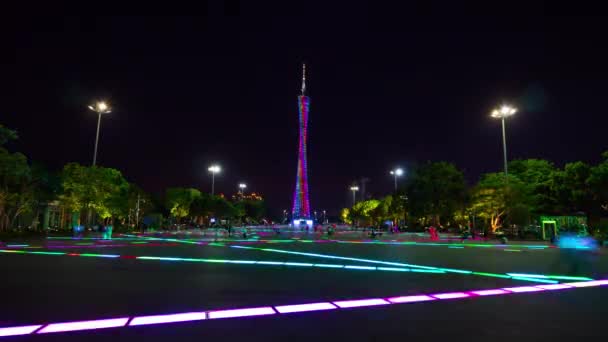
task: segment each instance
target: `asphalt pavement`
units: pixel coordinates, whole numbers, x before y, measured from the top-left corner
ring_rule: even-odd
[[[41,244],[40,248],[20,249],[24,251],[59,251],[73,254],[55,255],[20,253],[0,253],[0,269],[3,298],[0,313],[0,327],[125,317],[310,303],[431,294],[537,285],[541,283],[453,272],[437,273],[382,271],[378,267],[390,267],[376,262],[407,263],[415,269],[433,267],[498,274],[519,273],[546,275],[584,276],[599,279],[608,278],[608,258],[604,252],[577,251],[573,253],[551,248],[532,250],[498,247],[485,248],[477,247],[453,248],[445,246],[320,243],[287,243],[200,245],[160,242],[153,246],[137,245],[117,240],[100,247],[94,245],[76,245],[74,240],[34,241],[30,245]],[[593,287],[428,301],[412,303],[263,316],[198,321],[0,338],[8,340],[104,341],[231,340],[355,340],[359,341],[382,340],[464,338],[478,340],[511,340],[515,338],[532,341],[580,337],[605,337],[603,322],[608,313],[608,286]],[[192,259],[260,261],[270,264],[196,262]],[[303,266],[317,263],[357,266],[361,269],[330,268]],[[141,260],[138,256],[169,257],[176,260]],[[81,254],[102,254],[120,257],[88,257]],[[272,262],[296,263],[292,265],[273,265]],[[241,246],[274,250],[244,249],[235,246]],[[280,252],[314,253],[316,256]],[[70,248],[48,248],[62,244]]]

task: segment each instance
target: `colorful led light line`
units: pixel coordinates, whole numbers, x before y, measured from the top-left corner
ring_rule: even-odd
[[[449,273],[454,273],[476,275],[481,276],[502,278],[526,281],[537,282],[557,283],[557,281],[535,277],[515,276],[482,272],[476,272],[468,270],[464,270],[448,268],[426,266],[420,265],[401,263],[383,261],[357,258],[345,257],[313,253],[299,252],[283,250],[234,245],[232,248],[249,249],[271,252],[290,254],[333,259],[354,261],[394,266],[413,269],[420,268],[420,269],[441,271]],[[580,280],[593,280],[590,278],[582,278],[581,276]]]
[[[333,239],[329,240],[310,240],[298,238],[286,239],[278,239],[274,240],[268,239],[205,239],[201,240],[181,239],[151,237],[123,234],[124,236],[158,240],[191,243],[199,242],[209,240],[230,242],[253,243],[291,243],[295,242],[310,243],[326,243],[365,244],[392,245],[419,246],[440,246],[460,249],[469,247],[492,248],[490,247],[506,249],[510,251],[515,251],[510,248],[523,248],[533,250],[541,250],[549,248],[556,248],[556,246],[542,245],[498,244],[446,243],[427,242],[405,241],[387,241],[365,240],[337,240]]]
[[[259,265],[287,266],[300,267],[335,268],[335,269],[356,270],[382,271],[403,272],[426,273],[446,273],[439,270],[409,269],[411,268],[389,268],[365,266],[353,265],[327,264],[322,264],[282,261],[237,260],[193,258],[169,257],[147,256],[124,256],[113,254],[74,253],[62,252],[33,251],[13,250],[0,250],[0,253],[29,254],[40,255],[49,255],[72,256],[89,257],[112,258],[121,258],[141,260],[175,261],[182,262],[220,263],[224,264]],[[538,280],[538,282],[543,282],[543,280]]]
[[[536,277],[514,276],[482,272],[477,272],[466,270],[419,265],[399,263],[357,258],[345,257],[330,255],[311,253],[299,252],[283,250],[254,247],[248,246],[233,245],[229,247],[236,248],[258,250],[263,251],[281,253],[334,259],[354,261],[396,266],[403,268],[433,270],[443,272],[467,274],[490,277],[495,277],[525,281],[547,283],[558,283],[558,281],[547,279],[543,279]],[[578,280],[592,280],[592,278],[582,277],[577,277]],[[171,241],[180,242],[186,240],[176,239],[170,239]],[[385,267],[380,268],[376,268],[376,270],[389,270]]]
[[[417,246],[446,246],[454,248],[469,247],[474,247],[489,248],[493,247],[500,248],[508,248],[513,247],[533,249],[538,249],[555,248],[555,246],[541,245],[531,245],[499,244],[490,244],[456,243],[447,243],[427,242],[405,241],[384,241],[362,240],[331,240],[339,243],[362,244],[398,245]]]
[[[238,260],[222,259],[189,258],[173,257],[145,256],[135,256],[111,254],[81,253],[77,253],[45,251],[4,250],[0,248],[0,253],[43,255],[72,256],[88,257],[111,258],[117,258],[143,260],[151,260],[181,262],[191,262],[232,264],[285,266],[302,267],[332,268],[337,269],[378,271],[401,272],[428,273],[438,273],[443,274],[449,272],[501,278],[534,282],[541,283],[558,283],[558,280],[594,280],[592,278],[554,275],[542,275],[511,273],[506,275],[480,272],[465,271],[445,268],[434,268],[430,267],[420,268],[396,267],[383,267],[352,265],[329,264],[319,263],[309,263],[282,261]]]
[[[237,318],[259,316],[279,316],[285,314],[331,310],[349,309],[374,306],[381,306],[443,300],[447,300],[537,292],[567,290],[608,285],[608,280],[601,280],[560,284],[513,287],[429,294],[423,294],[409,295],[385,298],[377,298],[346,300],[274,306],[213,310],[193,312],[113,318],[93,320],[53,323],[7,327],[0,327],[0,337],[36,334],[42,334],[77,331],[161,324],[181,322],[202,321],[212,319]]]

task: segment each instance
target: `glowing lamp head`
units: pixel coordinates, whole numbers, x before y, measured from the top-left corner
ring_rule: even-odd
[[[110,113],[111,111],[107,103],[103,101],[101,101],[96,103],[94,104],[96,105],[89,105],[88,108],[96,112],[101,113]]]
[[[244,189],[248,186],[246,184],[242,183],[240,183],[239,186],[240,189]]]
[[[219,173],[221,171],[221,167],[218,165],[213,165],[208,168],[209,173],[210,172],[215,173]]]
[[[359,189],[359,187],[357,186],[351,186],[350,189],[352,191],[358,191]]]
[[[493,110],[491,114],[492,118],[505,118],[514,115],[517,111],[517,109],[508,105],[502,105],[501,107]]]
[[[389,172],[391,173],[389,174],[399,176],[403,175],[404,171],[402,170],[404,169],[398,168]]]

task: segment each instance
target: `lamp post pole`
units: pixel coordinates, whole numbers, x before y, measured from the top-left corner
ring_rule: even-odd
[[[501,119],[502,131],[503,153],[503,158],[505,178],[505,182],[507,181],[508,177],[507,149],[506,140],[506,118],[507,118],[513,115],[517,112],[516,108],[506,105],[502,105],[501,107],[493,110],[491,114],[492,117]]]
[[[102,102],[98,102],[93,106],[89,106],[87,107],[93,111],[97,112],[98,116],[97,127],[96,132],[96,136],[94,148],[94,153],[93,157],[92,166],[96,166],[97,153],[98,147],[98,143],[100,131],[100,127],[101,119],[102,114],[110,113],[111,111],[107,104],[105,102],[101,101]]]
[[[351,186],[350,189],[352,191],[353,195],[353,207],[356,203],[356,191],[360,190],[358,186]]]
[[[396,170],[392,170],[391,169],[390,174],[394,176],[394,190],[397,191],[397,178],[402,175],[403,175],[403,169],[399,168],[394,169]]]
[[[212,182],[211,195],[214,196],[214,190],[215,174],[220,172],[221,171],[221,167],[218,165],[213,165],[208,168],[209,173],[210,171],[212,175]]]
[[[502,131],[503,151],[503,156],[504,168],[505,178],[508,178],[508,171],[507,154],[506,135],[505,123],[505,119],[503,116],[501,120],[502,124]]]

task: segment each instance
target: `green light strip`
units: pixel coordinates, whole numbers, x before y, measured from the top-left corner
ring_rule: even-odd
[[[492,277],[508,279],[511,279],[512,277],[507,275],[501,274],[490,273],[482,272],[473,272],[474,275],[478,275]]]
[[[536,278],[518,277],[513,277],[510,279],[517,280],[521,280],[534,282],[545,283],[556,284],[560,282],[558,281],[546,279]]]
[[[552,275],[547,276],[552,279],[567,280],[574,280],[585,281],[589,281],[593,280],[592,278],[575,276],[570,276]]]
[[[513,244],[505,245],[481,244],[453,243],[435,243],[408,241],[359,241],[337,240],[330,240],[337,243],[360,244],[368,244],[391,245],[406,245],[429,246],[440,246],[457,247],[455,248],[464,247],[474,247],[487,248],[494,247],[498,248],[507,247],[515,247],[533,249],[545,249],[549,247],[545,245],[511,245]]]
[[[398,266],[408,268],[413,272],[439,273],[443,273],[447,272],[452,273],[467,274],[508,279],[512,279],[536,282],[547,282],[554,283],[550,280],[544,281],[540,281],[533,276],[525,275],[522,274],[518,276],[514,274],[514,276],[507,274],[498,274],[482,272],[476,272],[465,270],[417,265],[382,261],[347,257],[343,257],[332,255],[298,252],[274,249],[253,247],[249,246],[230,246],[233,248],[259,250],[263,251],[280,253],[300,255],[325,258],[345,260],[364,262],[387,265]],[[578,281],[583,279],[574,279]]]
[[[423,269],[439,271],[440,272],[426,272],[429,273],[442,273],[447,272],[451,273],[468,274],[483,276],[488,276],[490,275],[485,275],[484,272],[476,272],[464,270],[417,265],[411,264],[397,263],[373,260],[356,258],[344,257],[328,255],[309,253],[297,252],[266,248],[262,248],[247,246],[240,246],[232,245],[233,248],[249,249],[289,254],[310,256],[353,261],[366,262],[380,264],[410,268],[415,269]],[[471,244],[465,246],[488,247],[492,247],[495,245],[485,245]],[[436,245],[463,246],[460,244],[434,244]],[[178,239],[171,239],[171,241],[178,242],[182,241]],[[541,247],[546,248],[546,246],[534,246],[537,247]],[[524,278],[518,280],[525,280],[528,278]],[[209,246],[216,245],[210,243]],[[504,277],[511,278],[509,275]],[[386,245],[391,243],[382,243]],[[416,244],[415,242],[410,244]],[[491,277],[497,277],[495,276],[489,276]],[[533,280],[529,279],[527,280],[531,281]]]
[[[28,252],[28,254],[32,254],[47,255],[64,255],[68,253],[63,252],[54,252],[36,251],[31,251],[33,252]]]

